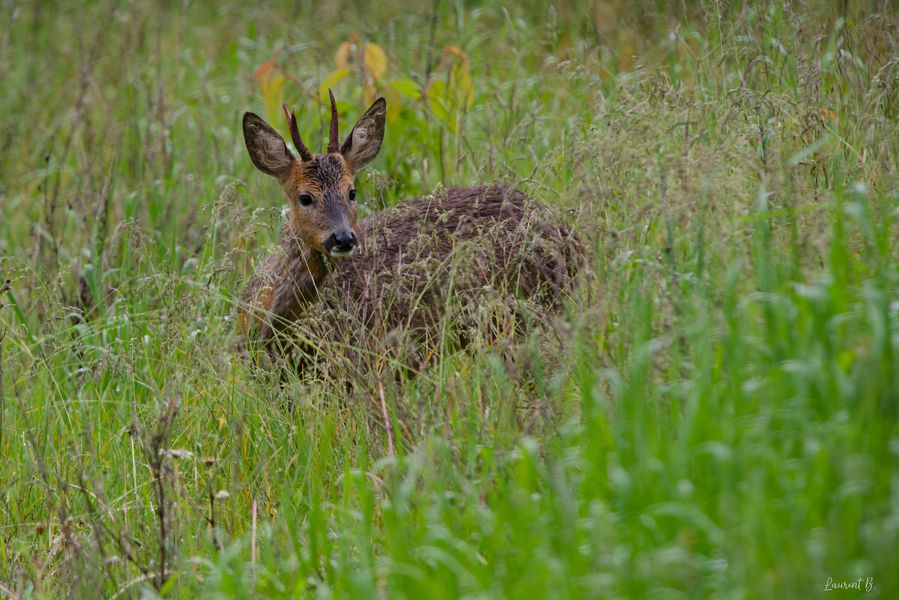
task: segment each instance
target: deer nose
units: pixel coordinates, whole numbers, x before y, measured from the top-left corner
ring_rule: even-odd
[[[357,238],[353,232],[349,230],[342,230],[331,234],[325,241],[324,246],[327,252],[333,256],[346,256],[350,254],[357,244]]]

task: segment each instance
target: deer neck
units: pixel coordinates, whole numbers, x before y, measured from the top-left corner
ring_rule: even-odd
[[[324,254],[308,246],[297,236],[292,228],[288,225],[282,233],[281,243],[284,253],[284,265],[287,277],[283,281],[284,286],[283,295],[297,304],[297,308],[301,309],[317,299],[320,288],[326,281],[332,270],[331,262]]]
[[[264,314],[258,334],[260,340],[270,342],[274,335],[288,324],[297,321],[303,314],[309,305],[317,300],[319,291],[329,275],[331,270],[330,262],[323,254],[307,246],[287,223],[281,231],[280,240],[281,251],[270,257],[270,264],[264,264],[255,272],[247,293],[247,301],[261,309]]]

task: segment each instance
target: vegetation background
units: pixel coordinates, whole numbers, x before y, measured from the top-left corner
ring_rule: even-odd
[[[840,597],[899,598],[899,270],[896,263],[899,232],[899,18],[889,0],[648,1],[408,2],[22,2],[0,2],[0,248],[4,303],[0,317],[0,597],[472,597],[803,598],[824,596],[828,581],[871,583],[871,591],[839,590]],[[275,182],[255,172],[244,148],[239,120],[246,109],[265,114],[283,133],[280,100],[295,106],[303,134],[314,148],[326,137],[322,88],[336,91],[345,128],[381,93],[392,107],[381,157],[358,182],[364,212],[445,186],[505,180],[553,206],[577,227],[592,250],[592,277],[568,303],[557,331],[531,334],[520,351],[527,373],[515,373],[496,348],[475,346],[445,356],[414,380],[371,387],[259,377],[234,352],[234,314],[242,283],[276,238],[285,205]]]

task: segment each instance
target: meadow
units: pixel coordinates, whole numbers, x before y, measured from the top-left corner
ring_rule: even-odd
[[[2,2],[0,6],[0,466],[0,598],[194,597],[563,598],[897,598],[899,584],[899,14],[888,0],[704,0],[700,2],[597,0],[374,2]],[[344,132],[379,94],[389,105],[384,148],[357,183],[363,216],[446,187],[503,181],[540,199],[575,227],[590,249],[589,268],[550,328],[534,328],[510,350],[482,342],[445,354],[413,378],[358,381],[334,368],[321,377],[267,375],[237,355],[235,307],[252,268],[274,246],[287,204],[276,182],[253,169],[240,130],[244,111],[262,114],[287,138],[281,102],[294,106],[304,138],[314,151],[327,139],[327,88],[336,94]]]

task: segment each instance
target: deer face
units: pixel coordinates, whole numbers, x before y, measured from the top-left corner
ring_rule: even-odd
[[[243,120],[244,137],[251,159],[257,168],[278,180],[290,203],[292,228],[306,245],[313,249],[334,257],[345,257],[351,255],[357,244],[355,229],[357,219],[356,192],[353,184],[355,174],[378,155],[383,138],[386,104],[383,98],[377,99],[356,124],[342,145],[338,146],[337,115],[333,94],[331,100],[332,116],[328,153],[312,155],[301,140],[296,123],[295,115],[285,107],[293,141],[301,157],[295,158],[280,135],[265,121],[253,113],[245,113]]]

